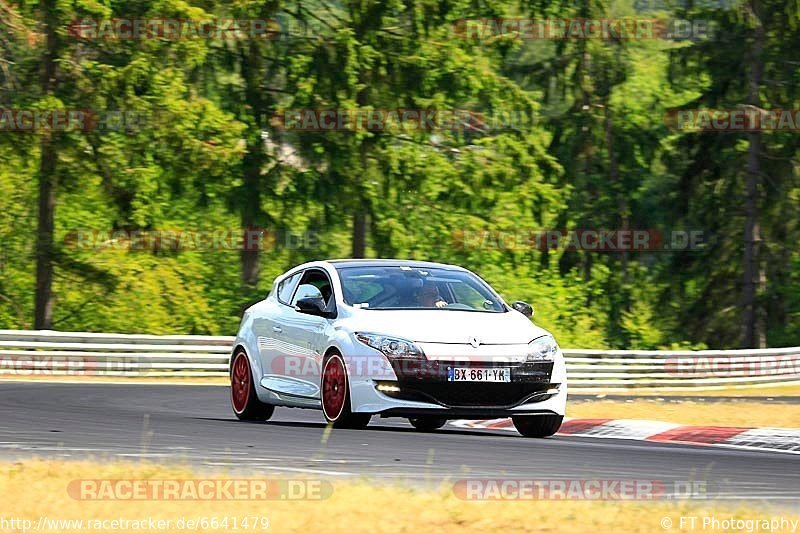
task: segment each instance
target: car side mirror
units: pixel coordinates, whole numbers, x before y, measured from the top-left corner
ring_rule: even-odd
[[[309,297],[297,300],[295,309],[300,313],[325,317],[329,316],[324,299],[321,297]]]
[[[517,311],[529,318],[532,318],[534,311],[532,306],[526,302],[522,301],[516,301],[512,304],[512,308]]]

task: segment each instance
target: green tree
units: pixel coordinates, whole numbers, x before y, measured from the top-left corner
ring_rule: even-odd
[[[763,347],[768,343],[767,332],[789,328],[786,293],[792,264],[791,242],[797,241],[797,135],[791,131],[753,132],[690,131],[680,134],[675,150],[666,156],[667,165],[678,178],[676,185],[681,192],[672,205],[673,213],[692,226],[706,228],[714,237],[704,254],[681,254],[668,272],[670,290],[681,296],[680,314],[690,326],[690,337],[728,346]],[[716,30],[710,39],[672,51],[671,75],[677,84],[697,90],[697,96],[682,107],[688,109],[750,110],[760,112],[777,109],[796,109],[798,102],[798,70],[789,58],[800,42],[797,5],[757,0],[746,2],[735,10],[692,8],[680,13],[684,18],[713,19]]]

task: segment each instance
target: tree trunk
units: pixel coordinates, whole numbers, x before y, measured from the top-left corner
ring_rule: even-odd
[[[51,135],[46,133],[41,143],[41,154],[39,178],[38,224],[36,254],[37,261],[34,328],[39,329],[52,329],[53,299],[52,291],[53,269],[54,220],[56,195],[56,180],[55,171],[57,155]]]
[[[352,258],[364,258],[366,254],[366,217],[364,213],[360,213],[356,212],[353,217],[352,240]]]
[[[237,199],[241,206],[241,222],[245,232],[243,248],[240,253],[241,278],[243,285],[254,287],[258,284],[260,271],[260,239],[253,239],[254,235],[259,234],[263,229],[263,215],[261,207],[262,189],[263,185],[261,176],[266,159],[263,142],[261,135],[262,117],[266,116],[267,103],[264,98],[265,92],[261,84],[261,75],[263,63],[263,55],[259,44],[251,41],[241,53],[242,76],[244,77],[246,106],[252,114],[254,122],[247,132],[247,151],[243,159],[243,186],[240,191],[241,197]]]
[[[364,258],[366,254],[367,219],[365,211],[368,201],[360,177],[355,177],[355,201],[352,205],[353,213],[352,240],[352,258]],[[369,104],[369,78],[366,72],[361,71],[359,75],[359,84],[363,87],[356,96],[357,103],[360,109],[364,109]],[[360,174],[366,177],[368,166],[368,154],[372,143],[367,139],[362,139],[358,147],[359,160],[361,165]]]
[[[748,147],[745,192],[744,270],[743,291],[743,310],[742,321],[743,337],[742,344],[744,348],[763,348],[767,344],[761,323],[759,298],[764,281],[760,261],[760,231],[758,205],[759,189],[761,136],[759,131],[748,132]],[[749,92],[747,102],[753,110],[759,109],[760,102],[759,93],[762,71],[762,56],[765,36],[761,18],[759,0],[751,0],[750,6],[752,11],[751,15],[754,19],[753,45],[748,58],[749,66]]]
[[[613,121],[609,102],[610,98],[606,98],[604,103],[605,125],[605,132],[609,169],[609,178],[613,188],[613,193],[616,197],[618,211],[619,221],[616,231],[626,232],[629,228],[628,209],[627,199],[619,172],[617,157],[614,147],[613,126]],[[629,250],[619,250],[620,266],[622,274],[622,283],[627,284],[629,280],[628,270],[629,258]]]
[[[243,159],[243,185],[241,193],[242,197],[237,200],[241,203],[241,222],[245,232],[243,240],[244,245],[240,253],[240,259],[241,277],[243,285],[254,287],[258,284],[260,272],[260,234],[263,229],[261,223],[261,171],[264,160],[263,149],[259,133],[255,139],[251,138],[247,144],[247,152]],[[251,133],[251,137],[257,134]]]
[[[34,325],[35,329],[48,329],[52,328],[53,308],[53,296],[52,291],[54,252],[54,227],[56,196],[56,168],[58,156],[56,145],[56,133],[44,132],[40,146],[41,150],[38,180],[39,190],[36,253],[36,279]],[[43,60],[42,86],[43,94],[52,95],[56,87],[56,60],[58,52],[58,44],[56,31],[57,23],[55,11],[55,3],[51,0],[42,3],[45,20],[45,52]]]

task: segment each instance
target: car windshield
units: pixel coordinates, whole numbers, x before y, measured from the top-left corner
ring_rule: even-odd
[[[366,266],[364,267],[342,267],[338,269],[342,284],[344,301],[348,304],[359,308],[384,310],[389,309],[436,309],[454,311],[493,312],[505,312],[506,308],[500,299],[484,281],[467,271],[438,268],[399,266]]]

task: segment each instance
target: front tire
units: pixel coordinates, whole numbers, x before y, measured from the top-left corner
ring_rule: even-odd
[[[424,432],[431,432],[441,428],[446,424],[447,420],[446,418],[433,416],[423,416],[421,417],[408,419],[411,424],[417,431]]]
[[[361,429],[367,426],[371,418],[371,413],[353,413],[351,409],[351,401],[349,389],[349,381],[344,361],[341,355],[337,353],[332,353],[324,358],[321,385],[321,400],[323,413],[327,422],[337,428]]]
[[[563,415],[532,415],[522,416],[512,416],[513,423],[518,432],[525,437],[534,438],[540,438],[552,436],[558,431],[563,421]]]
[[[234,412],[238,419],[252,421],[256,420],[261,421],[268,420],[274,412],[274,405],[266,404],[259,400],[256,393],[251,369],[248,358],[244,350],[238,350],[234,355],[230,373],[231,383],[231,404]]]

